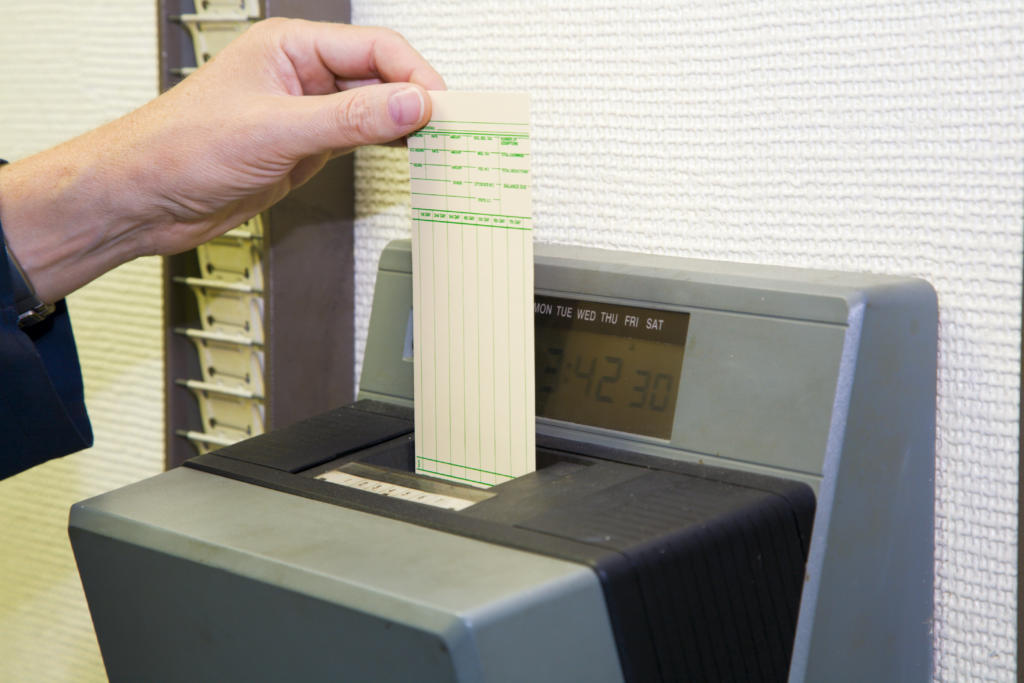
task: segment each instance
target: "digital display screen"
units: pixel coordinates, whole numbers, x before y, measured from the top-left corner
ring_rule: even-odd
[[[536,408],[538,416],[665,439],[670,439],[690,314],[537,295],[535,299]]]

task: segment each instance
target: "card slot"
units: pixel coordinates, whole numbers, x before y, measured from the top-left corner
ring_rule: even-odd
[[[256,289],[262,289],[263,283],[260,246],[251,240],[217,239],[196,248],[202,278],[247,284]]]
[[[262,344],[254,341],[250,338],[240,335],[235,335],[193,328],[175,328],[175,333],[192,338],[210,340],[212,341],[251,347],[258,349],[262,349]]]
[[[264,343],[263,320],[263,300],[260,290],[244,285],[194,278],[175,278],[176,282],[188,284],[197,301],[201,326],[204,331],[246,338],[255,343]]]
[[[197,16],[207,19],[220,16],[229,17],[234,20],[257,19],[261,17],[259,0],[194,0],[195,15],[182,15],[186,16]]]
[[[217,239],[256,240],[262,239],[264,233],[264,229],[261,215],[257,214],[244,223],[242,223],[221,235]]]
[[[217,450],[223,447],[231,445],[237,441],[230,439],[223,438],[218,436],[192,430],[176,430],[175,434],[188,440],[196,450],[198,455],[203,455]]]
[[[264,397],[262,394],[246,389],[238,387],[227,386],[201,380],[189,379],[179,379],[175,381],[181,385],[196,391],[208,392],[213,394],[229,396],[252,400],[262,401]]]
[[[243,389],[259,395],[264,395],[264,354],[260,346],[252,345],[245,345],[208,338],[190,336],[189,338],[196,350],[203,380],[208,383]]]
[[[209,16],[204,18],[197,15],[183,15],[178,18],[188,31],[191,37],[196,63],[199,67],[204,64],[236,38],[242,35],[252,23],[247,20],[240,21],[235,18]]]
[[[169,17],[184,26],[190,35],[197,65],[201,66],[249,28],[253,22],[262,17],[258,0],[244,0],[240,3],[236,0],[197,0],[194,12]]]
[[[244,392],[199,381],[178,379],[177,384],[188,388],[197,401],[202,423],[202,432],[208,435],[233,442],[263,433],[264,429],[265,406],[261,396],[251,392]]]

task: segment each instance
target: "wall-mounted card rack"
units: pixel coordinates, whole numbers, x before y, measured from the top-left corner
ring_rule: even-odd
[[[350,157],[333,160],[318,176],[267,211],[194,250],[165,259],[166,459],[169,468],[184,460],[345,403],[353,399],[353,171]],[[331,0],[159,0],[160,78],[162,91],[176,85],[261,18],[275,16],[347,23],[350,17],[350,3]]]

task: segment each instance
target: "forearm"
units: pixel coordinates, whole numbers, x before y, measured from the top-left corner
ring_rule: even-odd
[[[42,301],[51,303],[116,266],[141,255],[178,253],[207,241],[272,205],[319,170],[332,157],[362,145],[389,142],[412,132],[430,120],[428,89],[444,88],[444,81],[402,37],[388,30],[288,20],[268,20],[257,24],[181,83],[138,110],[60,146],[0,169],[0,218],[12,253]]]
[[[8,249],[20,265],[41,300],[49,303],[56,301],[107,271],[145,252],[138,238],[140,222],[146,219],[131,209],[132,190],[121,158],[94,153],[105,146],[103,138],[112,132],[102,128],[54,148],[0,168],[0,221],[3,225]]]

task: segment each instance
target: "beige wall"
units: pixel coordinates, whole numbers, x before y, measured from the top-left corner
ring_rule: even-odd
[[[76,681],[105,680],[102,663],[66,534],[67,513],[71,503],[158,472],[162,465],[162,362],[160,260],[146,258],[106,276],[68,298],[81,358],[87,399],[97,444],[91,449],[0,482],[0,681]],[[111,119],[154,96],[156,89],[155,2],[130,0],[2,0],[0,10],[0,158],[16,160]]]

